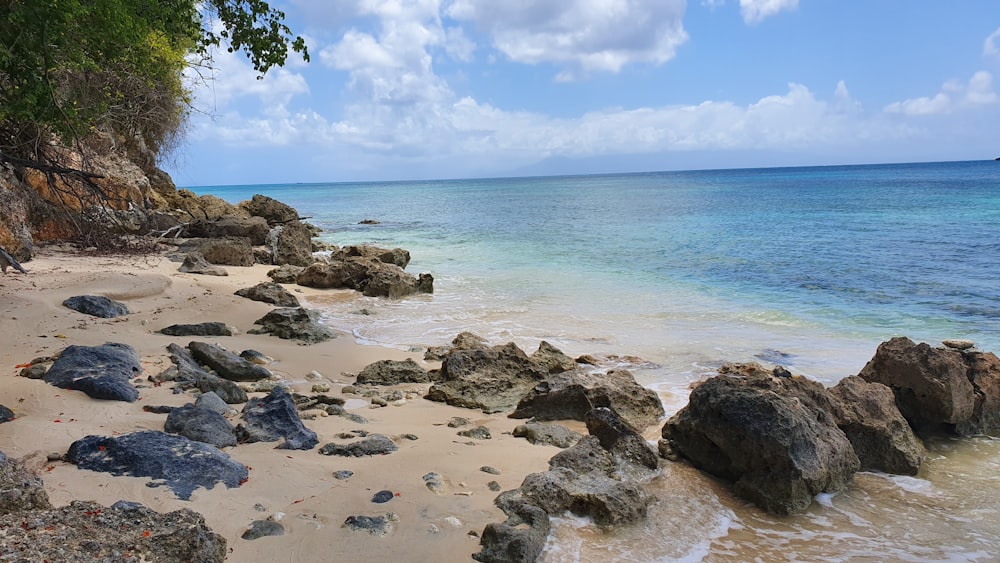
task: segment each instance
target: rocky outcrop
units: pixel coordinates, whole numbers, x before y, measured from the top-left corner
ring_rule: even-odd
[[[393,264],[403,269],[407,267],[410,261],[410,253],[402,248],[386,249],[369,245],[353,245],[341,248],[332,252],[330,256],[330,261],[342,261],[352,257],[360,257],[372,259],[389,264]]]
[[[416,293],[433,293],[433,277],[428,274],[422,274],[418,277],[407,274],[400,266],[365,257],[349,257],[342,260],[335,260],[328,263],[318,262],[310,265],[297,276],[296,283],[304,286],[324,289],[343,288],[358,290],[367,296],[380,296],[397,298]]]
[[[515,410],[510,414],[510,418],[533,418],[539,421],[562,420],[582,420],[593,408],[608,406],[635,428],[645,428],[657,422],[664,414],[662,403],[655,392],[638,384],[628,370],[611,370],[605,374],[589,373],[582,371],[570,371],[548,376],[529,390],[519,401]],[[562,367],[564,363],[555,365]]]
[[[282,224],[298,220],[299,218],[298,212],[290,206],[279,201],[264,195],[256,194],[251,200],[240,203],[239,207],[246,213],[252,216],[264,218],[269,225]]]
[[[142,431],[115,437],[89,436],[71,443],[65,459],[83,469],[113,474],[153,478],[158,485],[167,485],[181,500],[188,500],[195,489],[202,487],[210,489],[220,482],[230,488],[238,487],[248,478],[248,469],[243,465],[234,461],[216,447],[180,436],[156,431]]]
[[[91,397],[97,399],[133,402],[139,398],[138,390],[130,383],[132,379],[139,376],[142,370],[139,359],[134,349],[127,345],[118,343],[110,343],[96,347],[70,346],[65,349],[43,377],[44,381],[60,388],[82,391]]]
[[[486,413],[491,413],[511,410],[525,394],[550,374],[513,343],[499,346],[467,350],[455,349],[442,360],[439,376],[440,381],[429,388],[427,399],[465,408],[480,409]]]
[[[265,244],[270,230],[267,221],[260,217],[248,217],[236,215],[229,215],[213,219],[195,219],[184,225],[180,235],[187,238],[203,238],[208,239],[217,238],[236,237],[249,239],[251,245],[257,246]]]
[[[126,305],[103,296],[84,295],[71,297],[63,301],[63,306],[78,312],[92,316],[102,318],[113,318],[128,315],[129,311]]]
[[[431,373],[426,370],[410,358],[402,361],[388,360],[382,360],[368,365],[359,373],[356,379],[356,384],[375,385],[394,385],[402,383],[427,383],[435,380]]]
[[[271,282],[262,282],[252,287],[239,289],[234,294],[253,300],[272,304],[281,307],[300,307],[298,299],[283,287],[277,283]]]
[[[907,338],[901,337],[882,343],[874,356],[858,375],[867,381],[883,384],[892,389],[900,412],[918,432],[946,431],[961,435],[974,435],[1000,429],[1000,360],[992,353],[979,352],[972,349],[935,348],[925,343],[917,344]]]
[[[273,310],[254,322],[255,325],[261,325],[261,328],[248,330],[248,334],[270,334],[279,338],[300,341],[307,344],[313,344],[326,341],[336,337],[333,331],[319,323],[319,312],[297,307],[295,308],[279,308]]]
[[[282,441],[276,449],[287,449],[306,450],[314,448],[318,442],[317,434],[303,425],[291,396],[281,386],[274,388],[267,397],[248,401],[242,412],[242,423],[235,428],[238,439],[242,443]]]
[[[266,243],[269,250],[272,264],[281,266],[286,264],[303,267],[308,266],[314,262],[311,243],[312,229],[307,225],[298,221],[293,221],[286,224],[276,226],[272,228],[268,236]]]

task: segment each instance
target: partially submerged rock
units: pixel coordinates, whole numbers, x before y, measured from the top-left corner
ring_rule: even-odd
[[[157,431],[142,431],[113,437],[91,435],[72,443],[66,455],[66,460],[83,469],[109,473],[113,475],[128,475],[138,477],[149,477],[168,487],[182,500],[188,500],[195,489],[202,487],[210,489],[220,482],[230,488],[239,487],[248,477],[247,467],[235,461],[216,447],[180,436]]]
[[[91,316],[102,318],[113,318],[130,314],[126,304],[115,301],[103,296],[84,295],[71,297],[63,301],[63,305],[68,308]]]
[[[480,538],[481,551],[472,555],[473,559],[482,563],[530,563],[536,561],[541,554],[550,531],[551,526],[548,514],[539,507],[524,501],[512,501],[503,509],[509,516],[505,522],[487,524]]]
[[[44,381],[60,388],[82,391],[91,397],[97,399],[133,402],[139,398],[139,392],[131,383],[132,378],[140,376],[142,370],[139,359],[134,349],[127,345],[118,343],[110,343],[95,347],[79,346],[68,346],[43,377]]]
[[[319,323],[319,314],[314,311],[299,307],[295,308],[283,308],[275,309],[253,323],[261,326],[261,328],[248,330],[249,334],[270,334],[283,339],[298,340],[307,344],[319,343],[337,337],[333,331]]]

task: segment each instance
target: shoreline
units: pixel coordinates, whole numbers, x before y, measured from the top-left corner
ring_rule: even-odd
[[[367,560],[406,555],[410,560],[467,561],[479,550],[478,536],[487,523],[506,519],[492,503],[497,493],[486,486],[495,479],[503,490],[516,489],[526,474],[547,469],[548,460],[559,448],[530,444],[509,434],[522,421],[415,398],[395,407],[368,408],[367,401],[350,401],[351,411],[370,420],[361,426],[341,417],[303,417],[303,423],[319,435],[320,445],[335,441],[338,433],[361,429],[395,438],[416,433],[418,440],[396,439],[400,451],[372,458],[321,457],[316,451],[276,450],[273,443],[245,444],[223,450],[236,460],[252,468],[248,482],[238,488],[197,489],[189,501],[181,501],[168,488],[149,488],[147,479],[90,472],[63,461],[47,461],[50,454],[64,454],[72,442],[88,435],[112,435],[147,429],[162,430],[166,415],[143,412],[143,405],[180,406],[195,399],[191,394],[174,394],[168,386],[155,387],[145,380],[171,365],[165,346],[199,340],[217,343],[233,351],[255,349],[276,360],[266,368],[290,383],[291,390],[308,393],[314,383],[328,383],[334,396],[365,366],[378,360],[411,358],[426,368],[421,353],[355,343],[351,334],[308,347],[267,335],[246,334],[248,329],[274,306],[233,295],[235,290],[264,281],[272,266],[228,267],[229,277],[219,277],[180,273],[164,253],[132,256],[89,256],[61,246],[41,247],[35,259],[25,265],[30,274],[10,274],[0,279],[0,363],[5,375],[0,402],[13,410],[17,418],[0,427],[0,451],[25,461],[43,480],[53,506],[63,506],[73,500],[92,500],[107,506],[121,499],[135,501],[161,512],[189,508],[202,514],[210,528],[227,539],[230,561],[297,561],[311,553],[327,553],[342,561]],[[74,345],[93,346],[115,341],[133,346],[141,359],[140,400],[134,403],[94,400],[82,393],[57,388],[41,381],[18,377],[19,366]],[[66,297],[86,294],[101,295],[126,303],[131,314],[113,320],[90,317],[61,306]],[[155,332],[170,324],[221,321],[240,330],[232,337],[169,337]],[[394,531],[382,538],[340,527],[349,515],[381,515],[390,511],[400,516]],[[253,520],[279,517],[286,534],[249,541],[239,538]],[[490,429],[493,439],[472,441],[460,437],[445,423],[458,415]],[[428,490],[421,476],[434,471],[442,476],[449,490],[444,495]],[[331,290],[288,286],[299,298],[331,294]],[[371,503],[373,493],[388,489],[397,496],[386,504]],[[425,394],[428,384],[405,384],[391,387]],[[354,470],[354,476],[343,482],[332,477],[337,470]],[[500,476],[479,471],[484,465],[500,469]],[[321,380],[306,378],[313,370],[322,375]]]

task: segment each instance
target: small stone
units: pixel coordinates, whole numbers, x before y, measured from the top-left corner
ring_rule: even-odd
[[[245,531],[241,536],[244,540],[253,540],[267,536],[279,536],[284,535],[284,527],[279,523],[272,520],[257,520],[252,523],[250,528]]]
[[[463,417],[453,417],[447,424],[448,427],[454,428],[458,428],[466,426],[471,425],[471,420]]]
[[[499,483],[496,481],[490,481],[487,485],[487,486],[490,490],[494,492],[498,492],[501,491],[501,487]]]
[[[457,434],[461,436],[481,440],[491,439],[492,437],[490,430],[484,426],[479,426],[472,429],[459,431]]]
[[[325,393],[330,392],[331,389],[329,384],[325,383],[316,383],[318,384],[313,384],[311,388],[311,392],[316,393]]]
[[[419,438],[417,435],[409,433],[399,436],[402,438],[407,440],[414,441],[418,440]]]
[[[267,365],[273,362],[273,359],[256,350],[249,349],[241,352],[240,357],[251,363],[259,365]]]
[[[501,475],[501,471],[500,470],[490,466],[482,466],[480,469],[482,472],[494,475]]]
[[[389,404],[386,400],[380,397],[373,397],[370,399],[372,408],[378,408],[385,407]]]
[[[442,495],[447,493],[447,488],[443,481],[442,477],[436,473],[432,472],[424,475],[422,478],[427,488],[436,494]]]
[[[388,502],[394,498],[394,492],[387,490],[382,490],[373,495],[372,502],[375,503],[382,504]]]
[[[949,339],[942,342],[943,345],[949,348],[960,350],[965,350],[970,349],[974,347],[974,342],[970,340],[958,339]]]
[[[341,470],[333,473],[334,478],[341,480],[346,480],[353,476],[355,472],[348,470]]]
[[[341,391],[342,394],[357,394],[358,392],[357,388],[355,386],[351,385],[347,385],[342,388]]]
[[[318,371],[312,370],[314,371],[310,371],[306,376],[306,379],[314,380],[317,379],[323,379],[323,376]]]
[[[463,524],[461,520],[456,517],[452,516],[448,516],[444,520],[454,527],[458,528],[463,526]]]

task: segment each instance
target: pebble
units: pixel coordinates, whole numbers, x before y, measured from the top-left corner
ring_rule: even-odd
[[[480,469],[482,472],[494,475],[501,475],[501,471],[500,470],[490,466],[482,466]]]
[[[471,429],[459,431],[457,434],[461,436],[481,440],[491,439],[492,437],[490,430],[484,426],[478,426],[478,427]]]
[[[469,419],[462,417],[453,417],[447,424],[448,427],[454,428],[458,428],[470,425],[472,423]]]
[[[942,342],[943,345],[949,348],[960,350],[965,350],[970,349],[974,347],[974,342],[970,340],[956,339],[949,339]]]
[[[372,501],[374,503],[382,504],[388,502],[394,498],[394,492],[387,490],[383,490],[378,492],[373,496]]]
[[[442,495],[447,493],[447,488],[443,481],[442,477],[439,474],[431,472],[432,473],[425,474],[422,478],[427,488],[436,494]]]
[[[401,435],[401,438],[412,441],[415,441],[419,439],[417,435],[409,433]]]
[[[341,470],[333,473],[334,478],[341,480],[346,480],[353,476],[355,472],[348,470]]]
[[[306,378],[312,380],[318,379],[322,379],[325,377],[317,371],[313,370],[306,375]]]
[[[331,389],[329,384],[325,383],[318,383],[311,386],[311,392],[316,393],[325,393],[330,392]]]
[[[494,492],[498,492],[501,491],[501,487],[499,483],[496,481],[490,481],[487,485],[487,486],[490,490]]]

